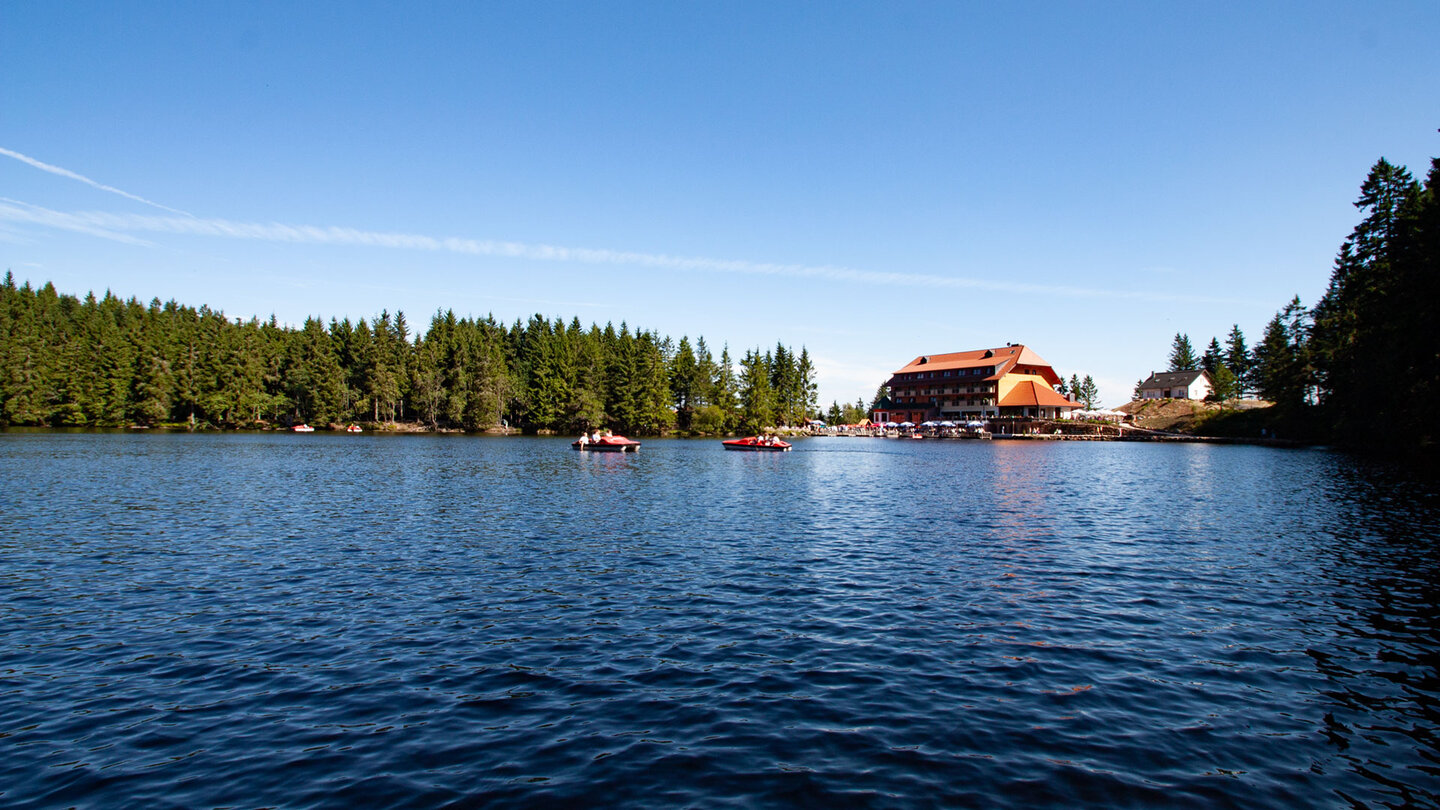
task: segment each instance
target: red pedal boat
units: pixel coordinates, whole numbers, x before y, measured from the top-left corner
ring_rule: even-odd
[[[601,436],[598,440],[587,439],[574,441],[571,446],[577,450],[582,450],[608,452],[637,452],[640,446],[640,442],[616,435]]]
[[[753,436],[740,439],[727,440],[722,442],[726,450],[769,452],[778,452],[789,451],[793,445],[775,437],[768,437]]]

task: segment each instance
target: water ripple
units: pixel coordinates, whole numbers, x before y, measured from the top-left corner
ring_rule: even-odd
[[[489,806],[553,804],[668,806],[1434,806],[1440,803],[1436,494],[1433,484],[1338,454],[1235,447],[811,440],[785,456],[724,453],[715,442],[647,441],[640,455],[573,454],[561,440],[440,437],[84,434],[0,433],[0,802],[8,806]]]

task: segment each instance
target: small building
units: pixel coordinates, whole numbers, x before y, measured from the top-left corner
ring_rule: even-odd
[[[920,423],[933,420],[953,420],[1007,416],[1055,418],[1081,405],[1055,391],[1053,386],[1061,382],[1061,378],[1047,362],[1023,345],[1013,344],[1003,347],[918,357],[895,372],[886,384],[890,391],[888,399],[878,404],[870,416],[875,423],[898,422]]]
[[[1207,371],[1201,370],[1153,373],[1139,385],[1140,399],[1180,399],[1203,400],[1213,391],[1213,381]]]

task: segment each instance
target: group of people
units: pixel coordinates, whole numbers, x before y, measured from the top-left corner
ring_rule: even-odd
[[[590,443],[598,443],[604,439],[613,436],[613,432],[607,429],[603,430],[597,429],[592,434],[582,433],[578,440],[579,444],[584,445]]]

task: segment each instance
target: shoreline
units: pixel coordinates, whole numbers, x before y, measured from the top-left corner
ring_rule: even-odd
[[[1315,443],[1276,438],[1254,438],[1152,433],[1122,436],[1098,434],[992,434],[984,439],[973,436],[921,436],[923,440],[953,442],[992,441],[1194,443],[1261,446],[1279,448],[1299,448],[1322,446]],[[12,425],[0,427],[0,432],[29,433],[229,433],[286,434],[295,432],[285,427],[231,427],[171,425],[153,426],[130,425],[117,427]],[[452,428],[433,428],[398,423],[382,428],[365,427],[359,435],[403,436],[408,435],[442,435],[496,437],[564,438],[569,434],[552,431],[528,433],[517,428],[491,428],[475,431]],[[795,438],[827,438],[915,440],[906,435],[892,436],[861,433],[815,433],[798,430],[777,429],[764,432]],[[733,432],[724,434],[691,434],[635,435],[642,439],[687,439],[710,440],[750,434]],[[316,427],[314,434],[348,435],[344,427]]]

